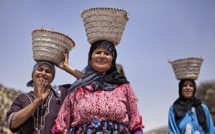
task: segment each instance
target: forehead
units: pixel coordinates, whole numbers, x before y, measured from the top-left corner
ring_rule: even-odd
[[[188,80],[187,79],[184,83],[185,86],[185,84],[189,84],[193,85],[192,81]]]
[[[51,70],[51,68],[48,64],[44,63],[43,63],[37,68],[42,68]]]
[[[112,53],[108,50],[108,49],[102,46],[98,46],[94,51],[104,51]]]

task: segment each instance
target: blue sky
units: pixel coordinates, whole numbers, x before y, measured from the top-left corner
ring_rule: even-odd
[[[32,48],[32,39],[31,32],[35,29],[40,28],[46,24],[51,25],[54,30],[66,34],[75,41],[76,45],[70,53],[70,57],[69,62],[71,66],[81,70],[87,65],[87,56],[90,45],[88,43],[82,19],[80,15],[82,11],[94,7],[104,7],[123,8],[129,12],[130,16],[128,21],[120,43],[116,48],[118,52],[117,62],[123,65],[126,75],[139,99],[138,106],[143,119],[143,123],[145,127],[144,131],[148,131],[152,129],[167,125],[168,119],[168,109],[173,102],[178,96],[178,80],[176,80],[171,66],[168,62],[168,56],[172,60],[188,57],[199,57],[204,56],[204,61],[197,81],[197,85],[206,80],[215,80],[215,0],[209,0],[153,0],[89,0],[83,1],[67,0],[63,1],[37,0],[32,1],[24,0],[17,1],[7,0],[0,0],[0,60],[1,64],[0,69],[0,83],[7,87],[26,92],[32,90],[24,85],[31,79],[31,72],[34,64]],[[56,85],[75,82],[75,78],[59,69],[57,69],[56,77],[52,84]]]

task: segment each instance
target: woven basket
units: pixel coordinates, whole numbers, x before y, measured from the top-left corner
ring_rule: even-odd
[[[172,61],[169,60],[169,62],[172,66],[173,70],[175,74],[176,79],[180,80],[185,79],[190,79],[194,80],[198,79],[198,77],[201,67],[203,60],[203,56],[202,58],[190,57],[188,58],[179,59]]]
[[[68,36],[62,33],[51,30],[47,30],[42,27],[41,29],[35,29],[32,33],[32,41],[33,57],[35,61],[42,60],[50,61],[57,64],[61,63],[64,59],[64,56],[62,52],[66,50],[69,52],[75,45],[74,41]]]
[[[121,9],[111,8],[91,8],[87,10],[84,10],[81,14],[84,24],[87,38],[88,38],[88,42],[92,45],[95,42],[99,40],[106,40],[112,42],[115,46],[118,45],[122,37],[126,24],[128,20],[128,14],[125,10]]]

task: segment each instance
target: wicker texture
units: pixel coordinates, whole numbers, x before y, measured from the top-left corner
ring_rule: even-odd
[[[173,70],[175,74],[176,79],[180,80],[185,79],[191,79],[195,80],[199,78],[198,77],[201,67],[203,60],[203,58],[190,57],[188,58],[179,59],[172,61],[169,60],[169,62],[172,66]]]
[[[128,20],[128,14],[125,10],[121,9],[111,8],[91,8],[87,10],[84,10],[81,14],[84,24],[87,38],[89,43],[92,44],[97,41],[100,40],[106,40],[112,42],[115,46],[119,44],[121,40],[126,24]]]
[[[75,45],[74,41],[68,36],[62,33],[51,30],[47,30],[42,28],[43,29],[37,29],[32,32],[32,41],[33,57],[35,61],[42,60],[50,61],[57,64],[61,63],[64,59],[64,56],[62,52],[66,50],[69,52]]]

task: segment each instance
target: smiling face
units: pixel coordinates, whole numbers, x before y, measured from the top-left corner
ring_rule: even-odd
[[[91,56],[91,62],[93,69],[99,72],[105,72],[109,70],[111,68],[113,59],[112,53],[107,49],[101,46],[100,46],[96,48],[93,52]]]
[[[47,81],[48,85],[47,83],[48,86],[51,84],[53,76],[53,74],[52,70],[49,65],[45,64],[41,64],[38,68],[36,68],[33,74],[33,81],[35,82],[39,80],[41,78],[42,78]]]
[[[194,86],[192,82],[193,81],[187,80],[186,80],[183,85],[182,89],[182,93],[183,97],[188,99],[192,97],[193,97],[194,91]]]

